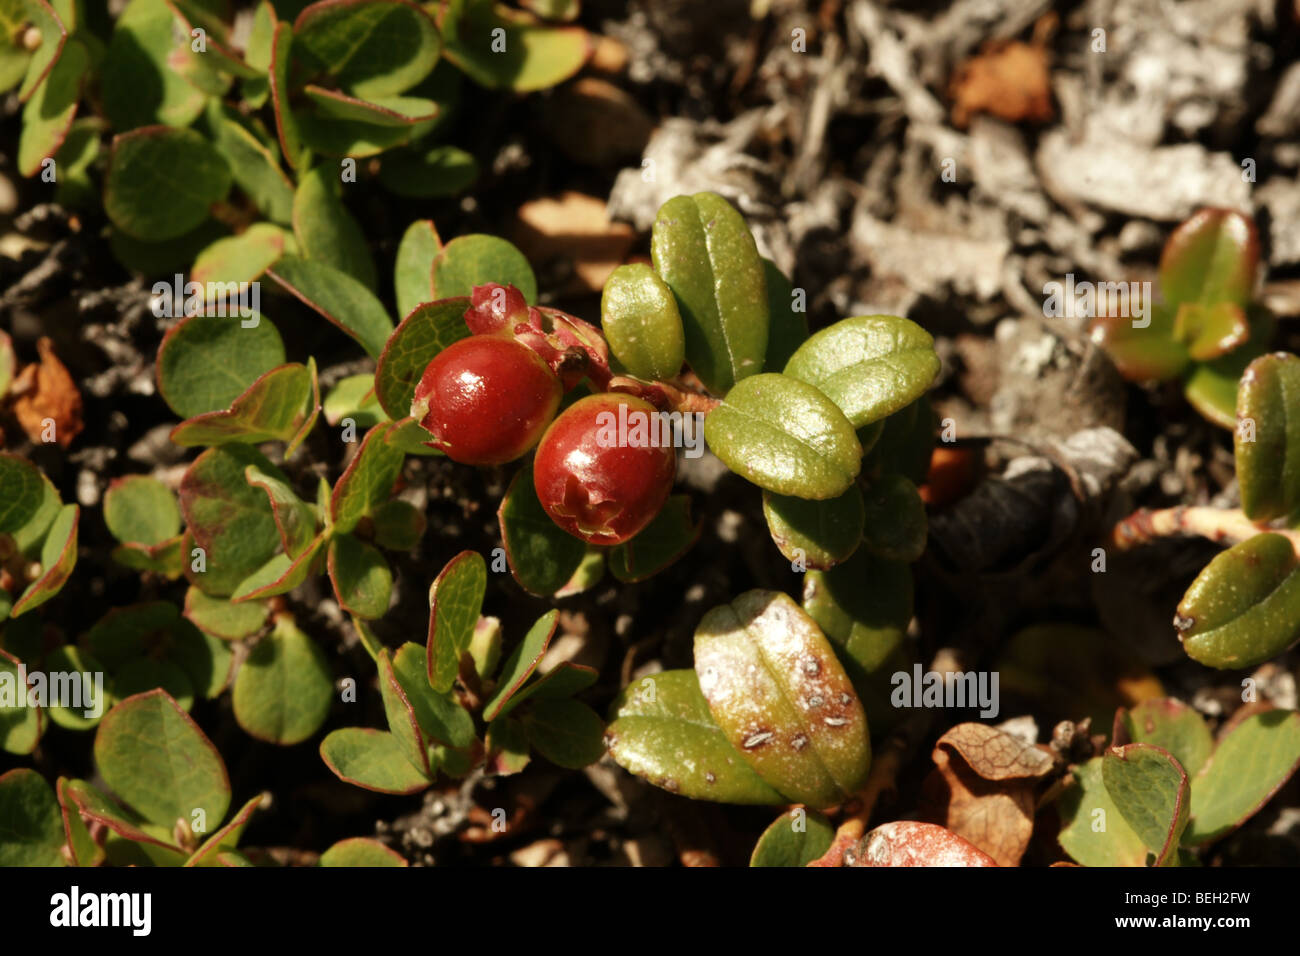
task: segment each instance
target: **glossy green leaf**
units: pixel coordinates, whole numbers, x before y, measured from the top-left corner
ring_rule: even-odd
[[[464,550],[449,561],[434,581],[429,592],[430,615],[427,645],[428,681],[436,691],[445,692],[450,690],[458,673],[461,655],[468,650],[479,618],[486,589],[486,564],[480,553]]]
[[[154,545],[177,535],[181,528],[181,517],[174,493],[157,479],[143,475],[131,475],[113,481],[105,493],[103,504],[105,520],[110,532],[118,541]]]
[[[233,108],[213,100],[208,107],[208,125],[217,149],[229,163],[234,182],[243,190],[266,217],[276,223],[287,225],[291,223],[294,198],[294,186],[281,167],[276,152],[251,131]]]
[[[381,184],[396,195],[409,198],[435,198],[455,195],[469,188],[479,177],[478,163],[473,155],[454,146],[444,144],[431,147],[420,145],[388,153],[381,164],[378,177]]]
[[[753,867],[802,867],[824,855],[830,848],[834,838],[834,827],[822,813],[800,807],[782,814],[763,832],[754,848],[749,865]]]
[[[225,199],[232,182],[230,167],[209,141],[193,130],[147,127],[119,135],[113,142],[105,184],[104,201],[105,212],[115,225],[130,236],[151,241],[161,241],[184,235],[208,218],[211,206]]]
[[[1300,357],[1287,353],[1275,353],[1255,359],[1246,370],[1239,387],[1236,406],[1237,426],[1234,432],[1234,449],[1243,510],[1251,520],[1261,522],[1289,516],[1300,511]]]
[[[1198,845],[1220,838],[1238,827],[1265,805],[1300,767],[1300,713],[1276,709],[1252,715],[1231,727],[1218,743],[1213,753],[1192,781],[1191,806],[1192,819],[1183,838],[1185,845]]]
[[[49,784],[36,771],[26,768],[17,768],[0,775],[0,819],[4,820],[4,839],[0,841],[0,867],[54,867],[67,865],[61,851],[65,838],[60,807]]]
[[[41,549],[40,562],[41,568],[39,576],[27,586],[19,599],[14,602],[9,614],[15,618],[39,606],[54,597],[59,592],[70,577],[77,558],[78,529],[80,510],[78,505],[65,505],[59,511],[52,522]]]
[[[895,473],[908,477],[914,484],[919,485],[926,481],[938,431],[938,420],[927,398],[923,397],[910,405],[888,417],[874,426],[869,426],[861,432],[873,431],[877,427],[881,427],[863,465],[864,474],[873,477]]]
[[[1108,749],[1102,759],[1102,781],[1119,813],[1154,856],[1153,866],[1176,864],[1178,846],[1189,816],[1190,792],[1187,773],[1170,754],[1151,744],[1135,743]]]
[[[1175,316],[1174,335],[1180,341],[1186,343],[1189,356],[1195,361],[1207,361],[1221,356],[1245,343],[1251,334],[1246,309],[1232,302],[1218,302],[1210,304],[1183,302],[1178,308]]]
[[[398,312],[405,319],[417,306],[433,300],[432,271],[433,261],[442,249],[442,241],[432,220],[424,219],[412,222],[403,235],[396,256],[394,281]]]
[[[1225,209],[1202,209],[1181,224],[1169,237],[1162,254],[1160,266],[1160,284],[1165,300],[1174,304],[1189,303],[1212,304],[1224,302],[1245,306],[1249,304],[1254,292],[1259,262],[1259,240],[1253,221],[1242,213]]]
[[[1300,639],[1300,563],[1289,539],[1279,534],[1261,533],[1217,555],[1201,572],[1188,589],[1178,607],[1174,622],[1187,655],[1203,664],[1222,669],[1251,667],[1274,657]]]
[[[673,292],[648,264],[636,263],[617,267],[606,281],[601,299],[601,324],[611,352],[631,375],[648,380],[668,380],[678,375],[685,357],[685,341],[681,316]]]
[[[701,530],[701,524],[692,520],[690,513],[690,498],[686,495],[672,495],[648,526],[630,540],[609,550],[609,565],[611,573],[620,580],[628,583],[644,580],[660,572],[681,558],[698,540]]]
[[[577,770],[596,762],[604,755],[605,749],[603,741],[604,723],[590,707],[578,701],[566,698],[537,700],[524,711],[520,720],[530,743],[539,753],[560,767]]]
[[[1126,314],[1098,317],[1090,325],[1092,340],[1106,351],[1124,378],[1136,382],[1169,380],[1182,373],[1191,360],[1186,344],[1174,337],[1176,308],[1163,303],[1149,303],[1149,315],[1140,318]]]
[[[299,629],[288,616],[280,616],[272,631],[257,642],[241,666],[233,687],[232,700],[235,717],[241,727],[252,736],[267,742],[285,746],[302,742],[316,733],[328,715],[333,693],[329,660],[319,645]]]
[[[331,164],[320,164],[300,176],[293,204],[293,227],[302,255],[307,259],[324,264],[352,277],[372,292],[376,289],[377,275],[366,238],[359,224],[342,202],[336,167]]]
[[[338,841],[321,854],[318,865],[322,867],[359,867],[363,868],[386,867],[408,867],[408,863],[401,855],[374,839],[357,837]]]
[[[349,275],[320,262],[285,255],[267,273],[295,296],[361,344],[372,357],[378,357],[393,329],[392,322],[379,300],[360,282]]]
[[[1129,741],[1154,745],[1166,751],[1177,760],[1189,777],[1194,777],[1207,760],[1214,746],[1213,738],[1206,723],[1194,709],[1174,698],[1146,700],[1129,710],[1121,710],[1118,716]]]
[[[624,689],[612,705],[605,737],[610,755],[620,766],[661,788],[689,798],[739,804],[779,804],[787,800],[765,782],[733,746],[713,719],[694,670],[670,670],[642,679]]]
[[[269,441],[290,442],[319,411],[315,381],[314,359],[309,366],[292,363],[272,369],[256,380],[224,410],[211,411],[188,419],[172,430],[170,437],[172,442],[183,447],[220,444],[230,442],[257,444]]]
[[[295,55],[307,73],[326,75],[341,87],[362,98],[389,96],[402,93],[425,78],[437,62],[442,46],[434,21],[419,6],[406,0],[327,0],[310,5],[301,12],[294,23]]]
[[[705,436],[709,447],[731,470],[768,491],[810,499],[836,498],[847,490],[860,470],[862,454],[854,429],[837,406],[816,388],[782,374],[764,373],[743,380],[705,419]]]
[[[497,682],[497,688],[483,707],[483,719],[489,722],[507,714],[512,707],[512,699],[523,687],[536,668],[554,635],[558,621],[558,611],[553,609],[545,614],[534,623],[521,642],[506,659]]]
[[[870,483],[863,495],[865,514],[863,540],[865,546],[886,559],[908,562],[917,560],[925,549],[928,532],[928,521],[924,505],[914,484],[903,475],[893,474],[884,476]]]
[[[42,170],[44,160],[55,155],[65,141],[75,117],[84,79],[90,67],[89,57],[84,46],[75,39],[68,43],[47,76],[24,107],[22,127],[18,142],[17,163],[19,174],[32,177]],[[56,164],[55,175],[59,172]]]
[[[245,471],[251,465],[284,481],[284,475],[252,447],[241,445],[226,445],[206,450],[192,463],[182,479],[180,491],[181,510],[196,546],[202,549],[205,567],[192,581],[212,596],[226,596],[233,593],[239,582],[265,564],[280,546],[280,538],[266,494],[246,482]],[[193,568],[192,555],[186,554],[188,565]]]
[[[206,634],[228,641],[242,640],[259,632],[266,622],[269,609],[266,601],[250,601],[236,604],[222,598],[211,597],[195,587],[190,587],[185,594],[184,616]]]
[[[157,365],[159,390],[170,409],[186,420],[208,412],[226,409],[264,374],[285,364],[284,345],[274,325],[264,318],[243,320],[237,317],[193,315],[170,329],[160,346]]]
[[[433,299],[448,299],[470,296],[474,287],[489,283],[515,286],[523,295],[529,305],[535,304],[537,297],[537,283],[532,269],[524,255],[511,243],[495,236],[483,234],[472,234],[458,237],[445,245],[433,260],[432,269]]]
[[[415,389],[429,362],[447,346],[470,335],[463,316],[470,305],[470,299],[463,297],[436,301],[425,301],[411,311],[388,339],[379,357],[375,377],[375,392],[380,404],[389,417],[396,420],[409,416]]]
[[[849,560],[826,572],[810,571],[804,581],[803,606],[834,646],[841,662],[862,696],[870,720],[874,720],[887,701],[890,675],[906,654],[904,642],[913,611],[913,586],[911,572],[905,563],[883,559],[860,548]]]
[[[781,554],[801,569],[827,569],[850,557],[861,542],[864,517],[862,494],[856,486],[852,486],[837,498],[814,500],[762,492],[763,510],[772,538]]]
[[[164,690],[155,690],[129,698],[116,705],[104,718],[97,731],[94,744],[95,761],[106,784],[119,797],[152,824],[169,828],[181,821],[190,826],[195,810],[202,810],[210,823],[223,820],[230,804],[230,785],[224,765],[215,747],[191,719]]]
[[[390,443],[389,436],[395,426],[391,423],[384,423],[374,427],[367,432],[358,451],[334,487],[330,507],[334,529],[341,534],[351,532],[362,518],[372,515],[379,506],[390,498],[404,461],[404,454]]]
[[[325,156],[359,159],[374,156],[409,142],[419,127],[411,125],[395,126],[380,126],[372,123],[338,119],[314,113],[297,112],[294,118],[303,146]]]
[[[322,759],[330,770],[343,781],[373,791],[395,794],[407,794],[419,792],[427,787],[430,781],[425,773],[411,764],[405,756],[401,745],[391,733],[367,728],[351,727],[333,731],[323,740],[320,749]]]
[[[586,31],[576,27],[555,28],[536,23],[522,14],[487,0],[452,0],[442,10],[439,22],[446,44],[445,55],[478,84],[491,88],[506,88],[522,93],[548,88],[564,81],[576,73],[591,54],[594,45]]]
[[[217,240],[202,251],[196,259],[191,271],[191,281],[198,283],[206,288],[208,283],[250,283],[258,279],[287,251],[286,244],[292,242],[291,237],[280,227],[267,223],[256,223],[239,235]]]
[[[725,395],[736,382],[762,371],[769,323],[764,267],[753,239],[742,217],[724,198],[709,192],[669,199],[660,209],[652,233],[652,256],[655,269],[671,289],[677,299],[684,328],[686,360],[709,390]]]
[[[816,333],[797,349],[785,367],[785,374],[815,386],[840,407],[856,429],[902,409],[924,394],[939,372],[939,362],[930,334],[909,320],[887,314],[848,318]]]
[[[15,656],[0,648],[0,748],[6,752],[21,755],[31,753],[36,747],[42,733],[44,718],[39,706],[30,706],[31,700],[28,692],[31,681],[31,673],[24,668],[26,684],[19,680],[21,661]]]
[[[498,510],[498,518],[503,542],[512,574],[521,587],[533,594],[544,595],[554,594],[570,580],[583,560],[586,550],[584,543],[561,529],[554,523],[538,501],[534,486],[531,465],[526,465],[515,475]]]
[[[1063,825],[1058,838],[1061,846],[1076,862],[1088,867],[1145,867],[1149,852],[1142,840],[1127,822],[1115,804],[1103,782],[1103,757],[1095,757],[1073,768],[1074,781],[1061,796],[1058,806]]]
[[[1239,384],[1250,363],[1266,351],[1276,323],[1270,314],[1262,309],[1250,309],[1251,334],[1247,342],[1229,353],[1210,361],[1194,365],[1184,381],[1184,394],[1188,401],[1208,421],[1225,429],[1235,429],[1237,425],[1236,412]]]
[[[392,591],[392,571],[380,551],[350,534],[338,533],[330,540],[327,568],[339,604],[348,613],[371,620],[381,617],[388,610]]]
[[[710,712],[729,740],[758,773],[790,799],[819,809],[839,803],[863,784],[870,765],[871,751],[865,715],[855,692],[831,645],[811,618],[787,596],[779,592],[754,590],[708,612],[695,630],[695,665]]]

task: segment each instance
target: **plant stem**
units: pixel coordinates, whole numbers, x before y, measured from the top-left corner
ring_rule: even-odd
[[[1296,553],[1300,557],[1300,532],[1287,529],[1273,529],[1261,526],[1248,519],[1240,509],[1223,509],[1182,506],[1160,510],[1139,509],[1116,524],[1111,533],[1111,543],[1118,550],[1127,551],[1160,538],[1178,535],[1198,535],[1217,542],[1235,544],[1261,533],[1279,533],[1290,540]]]

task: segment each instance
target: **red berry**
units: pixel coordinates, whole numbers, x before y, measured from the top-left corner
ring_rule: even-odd
[[[657,410],[649,403],[626,394],[607,393],[586,397],[565,410],[550,426],[539,445],[534,464],[534,484],[539,501],[557,525],[580,539],[596,545],[614,545],[630,539],[650,523],[666,501],[675,477],[676,455],[671,440],[671,429],[657,428]]]
[[[562,392],[560,382],[540,356],[512,339],[477,334],[448,346],[430,362],[417,386],[411,412],[434,437],[431,444],[459,463],[475,465],[501,464],[518,458],[534,446],[557,410]]]

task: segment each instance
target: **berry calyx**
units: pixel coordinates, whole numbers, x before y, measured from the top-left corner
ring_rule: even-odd
[[[474,335],[448,346],[429,363],[416,389],[410,413],[435,439],[425,444],[438,448],[458,463],[474,465],[502,464],[520,457],[536,444],[558,409],[562,391],[560,382],[540,355],[512,339],[488,335]]]
[[[668,429],[662,427],[655,406],[626,394],[606,393],[582,398],[555,419],[540,442],[534,464],[534,486],[540,503],[557,526],[592,545],[615,545],[628,540],[648,525],[664,505],[675,478],[676,456]]]

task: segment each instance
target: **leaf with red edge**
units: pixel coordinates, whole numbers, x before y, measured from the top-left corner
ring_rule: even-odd
[[[187,867],[224,865],[217,859],[218,854],[225,850],[232,850],[237,846],[242,834],[253,814],[262,803],[263,797],[260,793],[246,802],[231,820],[207,838],[183,865]]]
[[[337,533],[330,541],[327,563],[328,573],[340,606],[347,612],[361,618],[373,620],[383,616],[388,610],[392,592],[392,572],[381,552],[372,545],[346,533]]]
[[[65,25],[47,0],[22,0],[28,19],[40,34],[41,43],[31,56],[26,74],[18,92],[20,102],[27,102],[54,68],[64,49],[68,34]]]
[[[379,357],[375,374],[375,393],[382,408],[394,421],[409,417],[415,389],[429,363],[446,347],[470,335],[464,316],[471,303],[469,296],[435,301],[423,301],[410,312],[388,338]]]
[[[218,445],[231,442],[258,444],[270,441],[292,442],[296,438],[304,437],[319,411],[319,392],[314,358],[309,358],[307,366],[292,363],[274,368],[257,379],[224,410],[207,412],[184,421],[173,429],[170,436],[172,442],[183,447]]]
[[[419,305],[433,300],[432,275],[432,262],[442,248],[442,242],[432,219],[413,221],[404,234],[397,251],[395,266],[394,285],[399,314],[405,318]]]
[[[158,828],[141,821],[139,815],[122,806],[106,794],[87,782],[80,780],[69,780],[61,787],[60,794],[66,808],[76,813],[85,821],[101,825],[124,839],[139,843],[150,844],[178,854],[184,853],[167,830],[165,837],[158,832]]]
[[[1260,252],[1258,233],[1252,219],[1237,211],[1218,208],[1201,209],[1179,226],[1167,240],[1160,262],[1160,284],[1165,300],[1171,304],[1196,303],[1206,305],[1233,303],[1244,308],[1252,299],[1257,281]]]
[[[327,767],[343,781],[376,792],[395,794],[411,794],[426,789],[431,781],[427,773],[413,765],[407,758],[401,745],[392,733],[369,728],[351,727],[333,731],[323,740],[320,749],[321,756]]]
[[[393,324],[382,304],[365,285],[350,275],[322,262],[287,255],[280,258],[266,273],[297,298],[361,344],[372,357],[379,356],[393,330]]]
[[[1224,355],[1245,343],[1249,339],[1250,331],[1246,310],[1233,302],[1221,302],[1206,304],[1185,302],[1177,307],[1174,332],[1177,339],[1186,344],[1189,356],[1195,361],[1208,361]]]
[[[294,169],[303,169],[309,160],[308,152],[303,143],[299,124],[290,107],[290,66],[293,43],[293,29],[288,22],[276,22],[271,48],[269,72],[271,98],[281,150],[287,164]]]
[[[461,657],[468,649],[474,635],[486,589],[486,563],[479,553],[466,550],[453,557],[437,576],[429,591],[430,616],[427,643],[428,682],[436,691],[443,692],[450,690],[459,671]]]
[[[345,839],[337,842],[327,849],[321,856],[318,863],[319,867],[408,867],[409,863],[398,853],[374,839],[357,837]]]
[[[64,505],[52,523],[42,546],[40,562],[41,573],[26,589],[10,610],[10,615],[15,618],[39,606],[52,598],[63,588],[71,574],[77,558],[77,545],[80,510],[78,505]]]
[[[371,428],[366,434],[358,451],[333,489],[330,505],[333,526],[338,533],[350,533],[363,518],[370,516],[382,504],[390,499],[405,459],[402,451],[389,441],[395,425],[387,421]]]
[[[518,92],[529,92],[553,86],[569,78],[581,68],[594,48],[590,34],[578,27],[551,27],[537,22],[530,16],[486,0],[456,0],[440,7],[438,23],[446,42],[445,55],[477,83],[492,88],[508,88]],[[502,35],[496,31],[504,31],[504,49],[494,41]]]
[[[1104,785],[1120,814],[1154,856],[1154,866],[1176,865],[1178,847],[1189,817],[1190,791],[1187,773],[1168,752],[1152,744],[1134,743],[1119,747],[1111,747],[1102,757],[1102,778]]]
[[[1175,337],[1175,308],[1162,303],[1149,304],[1148,321],[1127,315],[1099,316],[1091,322],[1090,331],[1092,340],[1108,354],[1123,377],[1130,381],[1166,381],[1179,375],[1191,361],[1187,346]]]
[[[45,718],[41,707],[28,705],[32,677],[18,657],[0,647],[0,672],[7,687],[12,688],[14,703],[0,705],[0,748],[9,753],[24,755],[34,751],[41,737]],[[20,673],[26,674],[26,683],[19,682]]]
[[[22,128],[18,144],[17,162],[20,175],[30,177],[41,171],[45,160],[56,155],[67,137],[77,111],[83,83],[90,66],[90,59],[83,44],[75,40],[67,45],[48,75],[24,108]]]
[[[196,821],[195,812],[200,809],[208,822],[224,820],[230,801],[230,783],[223,761],[213,744],[171,696],[159,689],[129,697],[112,708],[99,724],[94,743],[95,762],[107,786],[144,819],[161,827],[174,827],[179,820],[190,826]]]
[[[489,698],[483,709],[483,719],[490,722],[508,711],[511,700],[521,689],[536,668],[554,635],[558,622],[558,611],[553,609],[537,620],[528,631],[523,640],[507,658],[502,668],[495,693]]]
[[[294,22],[295,54],[306,74],[325,74],[333,83],[361,98],[398,95],[423,80],[434,69],[443,45],[434,21],[420,6],[407,0],[324,0],[305,7]]]

